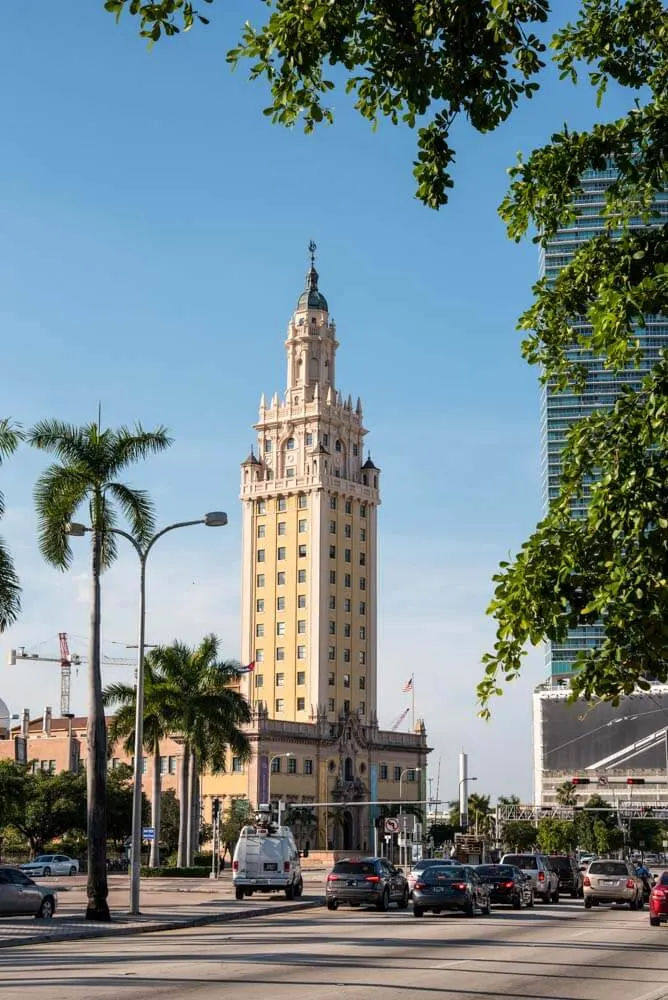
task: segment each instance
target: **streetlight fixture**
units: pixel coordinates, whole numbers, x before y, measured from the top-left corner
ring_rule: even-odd
[[[268,785],[267,789],[270,811],[271,809],[271,783],[272,767],[273,761],[284,757],[289,758],[293,758],[295,755],[291,752],[283,752],[271,756],[269,762]],[[282,800],[278,799],[278,826],[281,826]]]
[[[406,774],[416,774],[422,771],[422,767],[413,767],[409,768],[405,768],[400,774],[399,783],[400,813],[401,818],[403,815],[403,804],[402,785],[403,779]],[[406,863],[407,854],[406,835],[406,824],[404,818],[403,829],[403,845],[400,849],[400,860],[402,864]]]
[[[135,738],[134,742],[133,795],[131,845],[130,915],[140,914],[140,872],[142,831],[143,727],[144,699],[145,620],[146,614],[146,565],[149,554],[157,541],[164,535],[176,529],[202,524],[211,527],[225,526],[228,522],[227,514],[222,511],[211,511],[199,519],[173,523],[157,532],[143,547],[130,533],[118,528],[109,529],[111,533],[127,539],[135,549],[140,561],[140,586],[136,696]],[[93,531],[89,526],[76,522],[70,522],[65,530],[71,537],[80,537]]]

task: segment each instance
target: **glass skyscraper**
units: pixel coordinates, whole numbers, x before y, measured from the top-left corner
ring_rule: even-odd
[[[637,331],[644,358],[640,365],[621,372],[606,369],[602,359],[578,349],[578,356],[586,368],[586,383],[582,394],[576,394],[573,390],[559,391],[549,382],[541,386],[541,474],[544,509],[558,495],[561,469],[561,458],[567,432],[572,423],[601,409],[606,409],[613,405],[623,384],[636,389],[656,361],[662,348],[668,348],[668,318],[646,318],[645,328]],[[560,229],[541,252],[540,271],[549,280],[554,280],[562,267],[570,263],[579,247],[605,230],[605,192],[616,176],[614,168],[601,171],[589,171],[583,176],[580,190],[575,199],[577,218],[568,228]],[[594,647],[604,635],[601,625],[589,625],[570,630],[564,642],[546,644],[546,667],[553,683],[567,679],[572,670],[578,651]],[[660,215],[655,224],[668,222],[668,192],[655,199]],[[584,320],[574,322],[574,327],[585,334],[589,328]],[[583,511],[574,508],[574,517]]]

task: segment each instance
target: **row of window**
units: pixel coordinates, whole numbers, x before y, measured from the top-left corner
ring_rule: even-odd
[[[283,561],[286,559],[286,546],[279,546],[277,549],[277,561]],[[307,555],[307,544],[298,544],[298,554],[299,558],[305,558]],[[266,551],[265,549],[257,549],[257,562],[265,562]]]
[[[285,699],[281,698],[275,698],[275,712],[277,715],[285,713]],[[297,697],[297,711],[305,711],[305,697]],[[327,710],[330,714],[336,711],[336,703],[334,698],[329,698]],[[348,699],[343,701],[343,710],[346,715],[350,714],[351,708],[351,703]],[[366,703],[363,701],[359,701],[358,711],[360,715],[366,715]]]
[[[266,606],[264,597],[256,599],[256,613],[265,613]],[[276,600],[276,608],[278,612],[286,610],[286,598],[280,595]],[[352,600],[349,598],[343,598],[342,610],[346,613],[352,613]],[[301,594],[297,596],[297,605],[298,609],[306,609],[306,595]],[[329,595],[328,602],[329,610],[335,611],[337,607],[336,595]],[[358,612],[360,616],[366,616],[366,601],[360,601],[358,605]],[[264,586],[264,577],[262,577],[262,583],[257,586]],[[365,638],[365,635],[360,634],[360,638]],[[348,631],[343,634],[349,635]],[[281,582],[285,583],[285,579]]]
[[[351,548],[344,548],[344,562],[351,563]],[[336,559],[337,550],[335,545],[329,545],[329,555],[330,559]],[[366,565],[366,554],[362,551],[359,555],[359,565],[364,566]]]
[[[286,585],[287,579],[285,571],[277,571],[276,582],[278,586]],[[261,573],[256,575],[256,588],[260,589],[265,586],[266,579],[265,574]],[[352,577],[350,573],[344,573],[344,588],[352,588]],[[299,569],[297,576],[297,583],[306,583],[306,570]],[[337,571],[331,570],[329,574],[329,581],[330,585],[335,586],[337,582]],[[366,591],[366,577],[359,577],[359,590]],[[264,550],[259,550],[258,555],[262,551],[262,557],[259,561],[264,561]],[[279,555],[279,559],[284,558]]]
[[[279,662],[285,661],[286,657],[285,652],[285,647],[277,646],[275,649],[275,660]],[[306,646],[301,644],[296,646],[296,656],[297,660],[306,660]],[[337,650],[335,645],[328,646],[328,657],[329,661],[335,661],[337,657]],[[257,648],[255,651],[255,662],[260,663],[264,662],[264,648]],[[348,647],[343,649],[343,662],[347,663],[351,663],[351,651]],[[358,656],[358,661],[360,665],[365,665],[367,661],[367,655],[365,651],[359,651]]]
[[[276,623],[276,636],[282,636],[286,635],[286,622],[280,621]],[[306,619],[297,619],[297,634],[306,634]],[[265,637],[265,625],[262,621],[256,624],[256,637]],[[352,633],[352,627],[350,623],[344,623],[343,628],[343,634],[345,638],[350,638]],[[328,629],[330,635],[335,635],[337,630],[335,620],[329,620]],[[360,640],[366,640],[367,634],[366,626],[360,624],[359,629],[359,636]]]
[[[306,518],[298,519],[298,533],[306,533],[308,530],[308,523]],[[279,521],[277,524],[277,531],[278,535],[282,536],[287,534],[287,522],[283,521]],[[262,538],[266,537],[266,525],[260,522],[257,526],[257,537]]]
[[[286,440],[285,445],[285,450],[295,450],[296,446],[296,440],[293,436]],[[265,454],[270,454],[273,449],[273,444],[270,438],[265,438],[264,443],[264,450]],[[305,445],[308,447],[313,445],[313,435],[310,431],[305,434]],[[343,452],[343,442],[338,438],[335,442],[335,451],[339,453]],[[329,434],[325,433],[322,436],[322,443],[324,447],[329,447]],[[357,457],[359,452],[358,445],[353,443],[352,450],[353,455]]]
[[[285,687],[285,673],[279,671],[275,676],[275,687]],[[306,676],[305,671],[297,671],[296,680],[297,686],[304,686],[306,683]],[[343,673],[343,688],[350,688],[352,682],[350,673]],[[333,687],[336,686],[336,672],[330,671],[328,677],[329,686]],[[256,674],[255,681],[256,688],[263,688],[263,674]],[[358,680],[360,690],[365,690],[366,686],[366,680],[365,676],[360,676]]]
[[[276,510],[279,512],[285,512],[288,508],[288,498],[279,496],[276,500]],[[262,499],[256,500],[256,511],[258,515],[266,514],[268,509],[268,501]],[[308,509],[308,497],[304,494],[300,494],[297,499],[297,503],[298,509]],[[338,510],[338,496],[331,494],[329,500],[329,508],[332,510]],[[353,501],[347,498],[344,502],[344,512],[351,515],[353,511]],[[364,503],[359,503],[359,513],[362,518],[366,518],[367,514],[367,505]]]
[[[417,774],[416,770],[410,769],[406,770],[400,765],[394,765],[391,772],[393,781],[400,781],[402,773],[404,774],[404,780],[416,782]],[[379,766],[379,780],[390,780],[390,766],[382,763]]]
[[[352,525],[347,522],[344,526],[344,536],[350,540],[352,537]],[[330,520],[329,525],[329,534],[337,534],[337,520]],[[359,533],[359,538],[362,543],[366,542],[367,535],[366,528],[362,527]]]

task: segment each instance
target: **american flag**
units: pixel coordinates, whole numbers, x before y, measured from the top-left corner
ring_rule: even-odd
[[[413,675],[405,684],[401,690],[405,693],[410,693],[413,689]]]

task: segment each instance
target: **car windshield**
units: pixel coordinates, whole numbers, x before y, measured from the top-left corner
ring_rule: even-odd
[[[453,866],[444,866],[442,867],[433,867],[428,869],[424,875],[423,882],[430,884],[454,881],[468,881],[468,874],[464,868]]]
[[[349,861],[340,861],[335,864],[333,871],[337,874],[364,875],[375,874],[375,864],[371,861],[363,861],[359,862]]]
[[[571,871],[571,863],[569,857],[557,856],[550,856],[549,859],[553,867],[562,871]]]
[[[537,870],[538,866],[536,855],[509,855],[504,858],[504,864],[512,865],[525,870]]]
[[[628,875],[627,867],[623,862],[607,861],[600,861],[598,862],[592,862],[589,868],[589,874],[620,876]]]
[[[506,878],[512,878],[514,874],[513,868],[509,865],[503,864],[505,865],[479,865],[476,869],[477,873],[482,876],[496,876]]]
[[[419,872],[431,867],[443,867],[448,866],[449,863],[440,859],[422,859],[415,863],[412,871]]]

